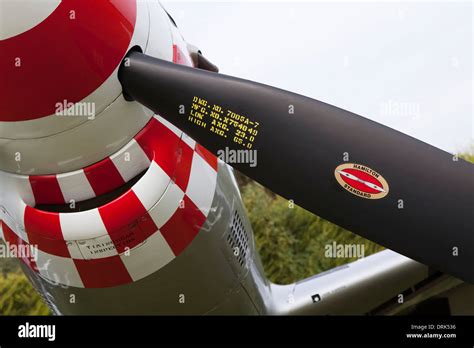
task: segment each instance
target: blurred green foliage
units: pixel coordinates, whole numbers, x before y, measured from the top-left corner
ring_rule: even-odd
[[[19,264],[19,260],[11,258],[0,258],[0,315],[49,315],[50,311],[39,295],[34,289],[26,277],[21,271]]]
[[[469,162],[474,163],[474,146],[472,146],[470,151],[464,153],[459,156]]]
[[[325,257],[325,246],[334,242],[338,244],[360,244],[364,246],[364,256],[374,253],[384,248],[337,226],[297,206],[292,207],[291,202],[273,194],[255,182],[250,182],[243,187],[242,194],[254,232],[256,243],[267,277],[273,282],[281,284],[287,284],[346,263],[357,260],[354,258],[331,258]]]
[[[46,315],[50,314],[49,308],[44,303],[40,297],[23,274],[14,272],[16,273],[9,273],[7,277],[0,277],[0,313],[3,315]]]

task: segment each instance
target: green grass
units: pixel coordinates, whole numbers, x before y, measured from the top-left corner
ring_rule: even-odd
[[[243,189],[243,198],[254,232],[257,246],[267,277],[273,282],[281,284],[288,284],[357,259],[354,258],[331,258],[325,257],[325,246],[334,242],[341,244],[363,244],[365,256],[374,253],[384,248],[337,226],[297,206],[291,209],[288,201],[269,192],[261,186],[251,181]]]
[[[464,153],[460,155],[460,157],[469,162],[474,163],[474,145],[469,152]]]
[[[0,314],[5,315],[49,315],[50,313],[49,308],[44,303],[38,294],[33,288],[27,279],[23,274],[15,272],[11,272],[5,277],[0,277]]]

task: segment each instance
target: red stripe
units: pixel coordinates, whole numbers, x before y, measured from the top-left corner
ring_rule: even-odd
[[[41,250],[47,253],[64,257],[71,257],[63,237],[60,222],[59,214],[57,213],[43,212],[27,206],[25,212],[24,221],[25,219],[25,227],[29,240],[29,244],[38,246],[37,247]]]
[[[177,64],[183,65],[192,66],[191,62],[187,58],[185,54],[182,51],[176,44],[173,44],[173,62]]]
[[[10,245],[14,245],[18,247],[25,245],[29,245],[29,244],[13,232],[6,223],[1,220],[0,219],[0,224],[2,228],[4,237],[4,240],[8,242]],[[36,272],[38,272],[37,264],[36,263],[33,257],[28,257],[24,256],[20,258],[29,268]],[[19,250],[21,249],[16,249]]]
[[[35,198],[36,204],[60,204],[64,203],[64,197],[61,190],[59,183],[55,175],[47,175],[43,176],[30,176],[29,179],[32,189]]]
[[[177,167],[173,176],[175,183],[179,186],[181,190],[185,192],[187,188],[189,181],[191,170],[192,162],[194,151],[190,147],[186,145],[182,142],[180,145],[176,162]]]
[[[165,224],[160,230],[160,231],[168,243],[174,254],[177,256],[188,246],[198,233],[206,218],[203,214],[189,198],[185,195],[184,200],[184,208],[178,208],[174,214]]]
[[[84,172],[94,192],[97,196],[104,194],[113,190],[121,186],[125,183],[120,173],[110,158],[107,158],[99,162],[86,168],[84,168]]]
[[[126,268],[119,256],[114,256],[105,258],[87,260],[73,259],[85,288],[99,288],[115,286],[132,282],[133,281]]]
[[[85,168],[84,167],[84,172],[96,196],[98,196],[109,192],[121,186],[125,183],[120,173],[113,162],[109,157],[99,162]],[[36,204],[62,204],[66,203],[60,186],[56,175],[46,175],[44,176],[30,176],[29,178],[35,199]]]
[[[147,155],[150,160],[154,160],[170,177],[172,177],[176,167],[176,161],[177,161],[180,138],[167,127],[154,118],[153,118],[144,129],[135,137],[135,139]]]
[[[217,157],[214,155],[209,151],[202,146],[200,144],[196,143],[195,151],[216,171],[217,171]]]
[[[175,177],[177,183],[183,191],[186,189],[189,178],[189,172],[192,160],[192,150],[186,146],[180,146],[180,138],[165,126],[154,118],[147,125],[135,138],[147,155],[150,160],[154,158],[158,165],[171,177]],[[113,162],[109,157],[103,160],[85,168],[83,170],[96,196],[102,195],[111,191],[121,186],[125,183],[120,173]],[[46,175],[42,176],[30,176],[29,178],[35,199],[36,204],[62,204],[66,203],[56,175]],[[208,151],[201,147],[198,151],[202,156],[207,156],[205,159],[212,163],[212,155]],[[176,173],[176,166],[178,162],[180,169]]]
[[[347,168],[343,170],[343,171],[353,175],[360,179],[365,181],[376,185],[381,188],[383,188],[383,186],[378,179],[367,173],[356,169]],[[362,183],[352,179],[348,178],[341,174],[341,178],[348,184],[352,187],[359,190],[363,192],[375,194],[381,192],[369,187]]]
[[[158,229],[148,215],[146,210],[134,192],[131,190],[118,199],[98,209],[106,228],[118,252],[122,253],[136,246],[141,243]]]
[[[153,220],[148,213],[147,213],[139,219],[138,224],[139,227],[142,233],[143,238],[142,242],[146,240],[148,238],[153,234],[159,230]]]
[[[87,0],[62,0],[57,9],[42,22],[30,30],[5,40],[0,40],[0,74],[2,81],[0,85],[0,121],[19,121],[36,119],[55,113],[57,103],[66,100],[74,103],[83,99],[97,89],[110,76],[125,54],[133,34],[136,18],[136,0],[97,1]],[[21,67],[15,66],[16,58],[21,58]],[[75,19],[70,18],[70,11],[74,11]],[[24,102],[26,94],[29,102]]]

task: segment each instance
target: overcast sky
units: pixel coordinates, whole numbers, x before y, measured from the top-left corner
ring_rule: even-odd
[[[163,4],[175,19],[185,39],[200,48],[207,57],[217,65],[222,73],[261,82],[302,94],[346,109],[394,128],[447,151],[454,152],[466,150],[474,141],[473,90],[473,6],[470,1],[458,2],[448,1],[434,2],[394,1],[390,2],[290,1],[201,1],[163,0]]]

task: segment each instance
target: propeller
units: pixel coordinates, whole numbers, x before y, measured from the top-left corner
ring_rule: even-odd
[[[253,151],[257,159],[256,165],[240,162],[230,164],[239,171],[296,204],[340,226],[413,259],[468,282],[474,283],[474,234],[472,222],[474,211],[474,165],[407,135],[355,114],[322,102],[277,88],[233,77],[175,64],[131,51],[119,70],[119,76],[125,95],[156,112],[222,159],[225,154],[244,155]]]

